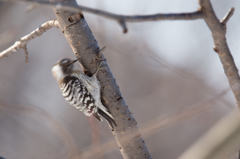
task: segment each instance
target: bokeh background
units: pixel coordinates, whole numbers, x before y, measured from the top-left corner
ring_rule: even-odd
[[[122,34],[122,28],[114,21],[102,18],[85,12],[85,17],[101,48],[106,45],[107,49],[104,54],[126,102],[138,123],[139,128],[153,158],[172,159],[177,158],[214,126],[219,120],[232,111],[237,111],[235,101],[217,54],[213,50],[213,40],[209,29],[203,20],[185,21],[164,21],[137,23],[127,23],[128,29],[128,34]],[[19,51],[0,61],[0,155],[8,159],[48,159],[85,158],[97,149],[102,148],[101,152],[89,157],[99,159],[121,159],[122,157],[111,132],[106,122],[99,122],[92,118],[88,118],[65,101],[61,94],[57,83],[51,73],[51,69],[55,62],[65,57],[75,58],[69,45],[59,29],[54,28],[28,43],[27,47],[29,52],[29,63],[25,63],[24,51]],[[4,50],[48,20],[56,18],[52,9],[39,7],[27,12],[29,5],[20,3],[0,3],[0,51]],[[78,0],[79,5],[82,5],[124,15],[191,12],[197,10],[198,6],[197,0],[151,0],[147,1],[141,0],[123,0],[119,1],[103,0]],[[221,19],[226,14],[230,7],[235,7],[235,13],[227,24],[227,41],[238,68],[240,67],[240,29],[239,25],[240,11],[240,0],[211,0],[213,7],[218,18]],[[226,158],[234,158],[234,154],[231,155]],[[235,120],[239,119],[237,112]]]

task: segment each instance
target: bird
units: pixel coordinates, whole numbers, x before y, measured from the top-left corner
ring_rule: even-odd
[[[112,115],[106,107],[102,104],[101,99],[101,86],[99,81],[97,78],[97,74],[100,70],[104,68],[105,67],[100,67],[102,62],[98,65],[96,72],[91,76],[88,76],[85,72],[75,68],[74,64],[78,61],[78,59],[74,60],[72,60],[68,58],[64,58],[56,63],[55,64],[52,68],[52,73],[54,78],[55,78],[59,85],[62,94],[66,101],[68,101],[70,105],[74,106],[78,110],[83,112],[86,116],[92,116],[96,117],[99,121],[102,121],[102,117],[103,118],[108,122],[112,129],[117,126],[116,122]],[[80,64],[82,67],[81,63]]]

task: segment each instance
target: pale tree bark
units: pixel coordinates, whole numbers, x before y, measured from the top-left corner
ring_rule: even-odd
[[[200,4],[204,19],[212,33],[213,38],[214,42],[214,51],[216,51],[217,52],[223,66],[224,71],[226,75],[231,89],[235,97],[236,103],[238,107],[239,109],[240,107],[240,78],[237,67],[236,66],[227,43],[226,36],[226,28],[227,22],[232,15],[233,15],[234,9],[235,8],[231,8],[227,15],[220,21],[216,16],[212,6],[210,0],[199,0],[199,4]]]
[[[129,110],[127,105],[122,96],[118,86],[108,66],[106,61],[102,61],[102,66],[106,66],[104,70],[98,73],[98,78],[100,81],[102,88],[102,96],[103,104],[108,107],[116,121],[117,125],[112,131],[114,135],[120,150],[124,158],[134,159],[151,158],[151,156],[143,139],[138,129],[137,123]],[[99,53],[100,49],[97,42],[81,12],[81,17],[80,21],[72,25],[71,24],[68,19],[76,13],[70,11],[58,9],[55,8],[54,11],[58,20],[60,28],[65,36],[71,47],[76,57],[80,59],[80,62],[87,71],[87,74],[92,75],[96,70],[98,62],[105,59],[103,55]],[[52,0],[52,2],[60,2],[68,4],[77,5],[76,0]]]

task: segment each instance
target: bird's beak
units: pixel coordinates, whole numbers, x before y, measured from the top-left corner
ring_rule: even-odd
[[[80,59],[75,59],[77,60],[73,60],[70,64],[71,65],[78,61]]]

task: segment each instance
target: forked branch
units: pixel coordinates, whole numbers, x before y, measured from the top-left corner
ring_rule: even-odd
[[[226,25],[226,24],[233,14],[235,10],[233,6],[232,8],[230,8],[228,12],[225,16],[221,21],[221,24]]]
[[[226,24],[227,22],[233,14],[235,8],[231,8],[230,10],[223,19],[223,20],[220,21],[215,14],[215,13],[212,7],[210,0],[198,0],[204,15],[204,19],[212,33],[213,38],[214,42],[214,51],[217,52],[223,66],[224,70],[225,73],[228,79],[229,84],[233,93],[235,97],[238,108],[240,108],[240,79],[236,65],[229,49],[226,39]]]
[[[140,15],[128,16],[116,14],[101,10],[97,9],[93,9],[88,7],[66,3],[54,2],[45,1],[25,0],[0,0],[0,1],[9,2],[25,2],[25,3],[33,5],[35,7],[39,6],[50,7],[54,7],[58,9],[62,9],[75,12],[85,12],[93,14],[109,19],[114,20],[118,22],[122,28],[124,33],[126,33],[127,29],[126,22],[144,22],[151,21],[170,20],[188,20],[203,19],[203,15],[201,10],[198,10],[194,12],[186,13],[166,14],[161,14],[161,13],[149,15]]]

